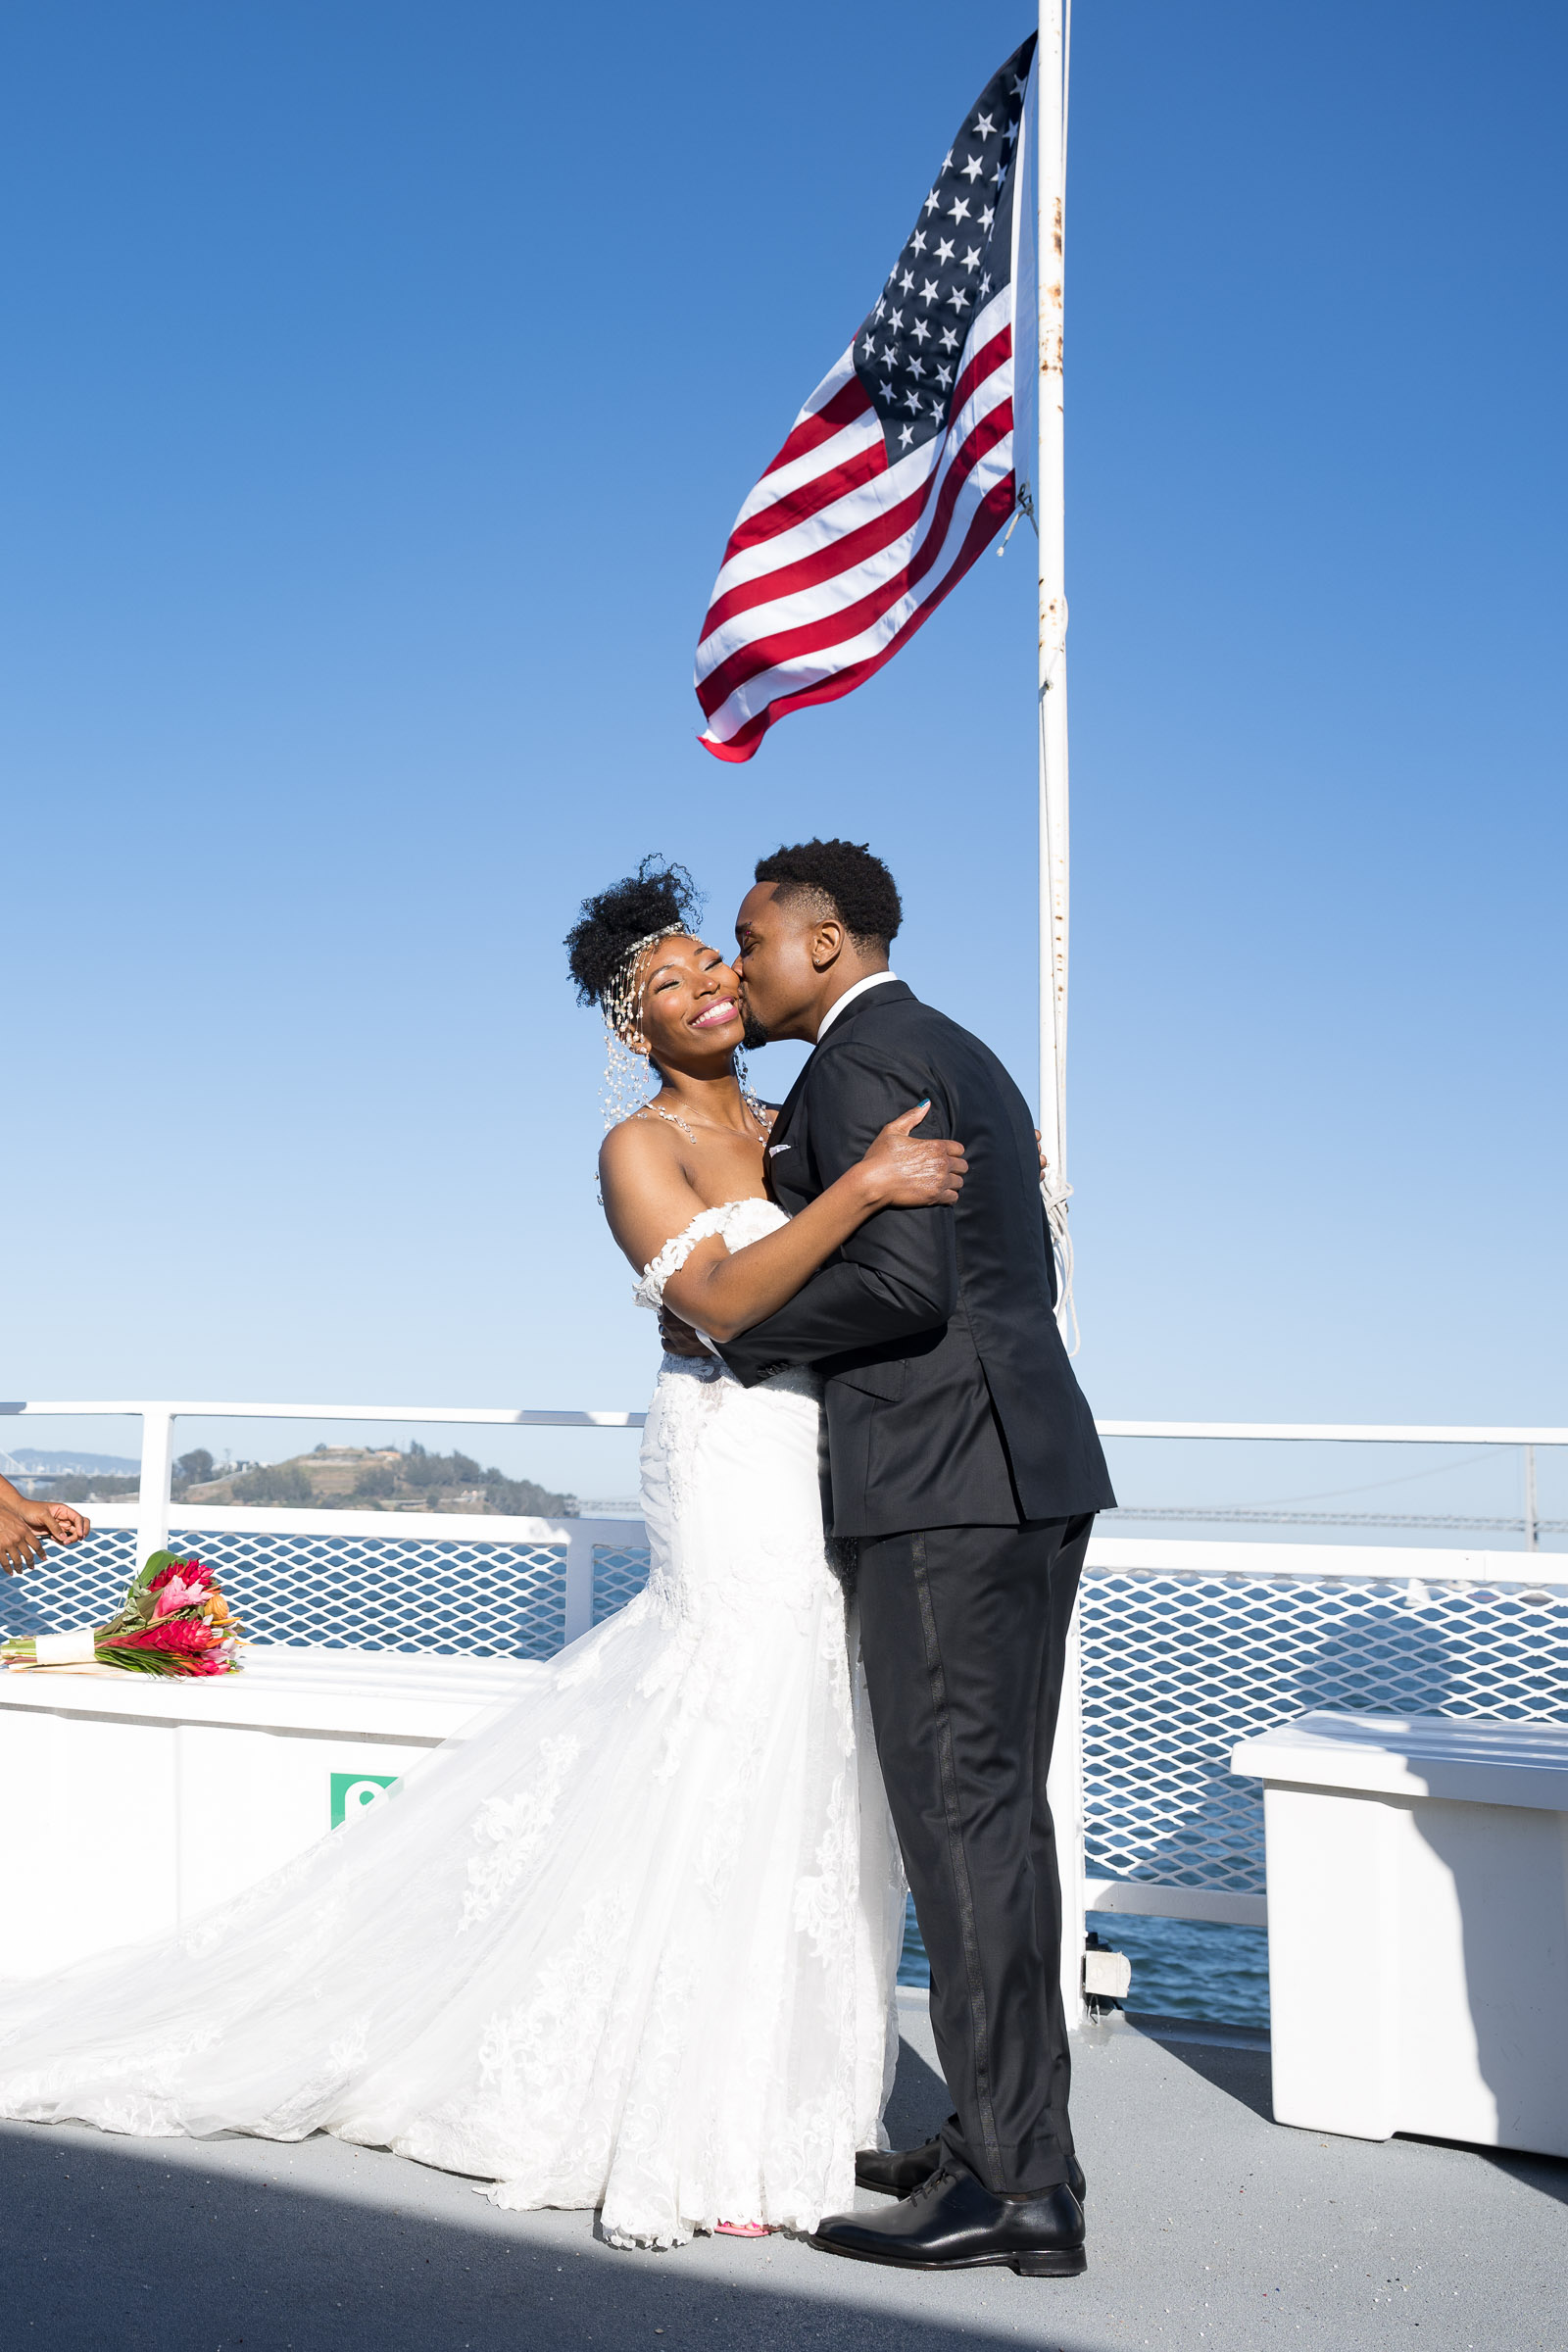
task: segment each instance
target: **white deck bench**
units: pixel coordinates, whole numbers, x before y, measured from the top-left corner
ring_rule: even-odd
[[[1568,1726],[1313,1712],[1235,1747],[1231,1769],[1264,1780],[1274,2113],[1280,2123],[1379,2140],[1399,2132],[1568,2157]]]

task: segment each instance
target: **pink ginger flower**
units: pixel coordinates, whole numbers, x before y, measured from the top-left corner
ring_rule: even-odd
[[[205,1587],[198,1585],[188,1585],[177,1575],[172,1575],[170,1581],[159,1590],[154,1612],[155,1622],[160,1621],[177,1610],[199,1604],[207,1598]]]

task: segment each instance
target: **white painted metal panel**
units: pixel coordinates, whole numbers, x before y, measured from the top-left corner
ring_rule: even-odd
[[[8,1869],[0,1886],[0,1979],[41,1976],[122,1944],[172,1932],[270,1874],[330,1831],[335,1776],[339,1804],[374,1797],[377,1787],[416,1768],[442,1740],[473,1728],[539,1677],[539,1666],[452,1658],[353,1658],[350,1652],[289,1650],[259,1656],[243,1675],[207,1681],[154,1681],[109,1670],[0,1675],[0,1820],[4,1826]]]
[[[1235,1769],[1263,1775],[1269,1911],[1274,2114],[1281,2123],[1378,2140],[1402,2132],[1568,2157],[1568,1730],[1551,1726],[1388,1719],[1380,1725],[1318,1714],[1237,1747]]]

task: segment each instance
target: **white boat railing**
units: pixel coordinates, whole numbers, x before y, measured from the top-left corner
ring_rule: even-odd
[[[141,1557],[163,1545],[169,1529],[174,1424],[180,1418],[264,1420],[444,1426],[505,1427],[642,1428],[646,1416],[639,1412],[478,1407],[474,1408],[309,1405],[294,1403],[222,1403],[163,1400],[0,1402],[0,1417],[21,1416],[64,1418],[131,1417],[141,1421],[139,1499],[134,1519]]]
[[[238,1419],[438,1426],[641,1429],[647,1416],[627,1410],[265,1403],[121,1399],[105,1401],[0,1401],[0,1417],[76,1418],[130,1417],[141,1421],[138,1540],[148,1550],[158,1548],[165,1538],[173,1456],[173,1425],[178,1418]],[[1527,1549],[1535,1549],[1534,1449],[1568,1446],[1568,1430],[1547,1426],[1285,1423],[1104,1419],[1095,1424],[1102,1439],[1398,1444],[1499,1446],[1522,1449],[1525,1459],[1526,1506],[1524,1524]]]
[[[1091,1545],[1052,1777],[1071,1953],[1086,1908],[1252,1926],[1266,1924],[1257,1792],[1227,1770],[1232,1745],[1311,1705],[1556,1721],[1568,1719],[1568,1556],[1444,1547],[1131,1537],[1106,1522]],[[642,1413],[507,1408],[55,1400],[0,1405],[4,1417],[139,1417],[142,1437],[139,1500],[93,1506],[95,1544],[3,1589],[17,1630],[83,1623],[122,1589],[133,1563],[170,1539],[197,1539],[240,1603],[255,1639],[546,1656],[626,1602],[647,1577],[646,1536],[638,1519],[171,1503],[174,1425],[181,1417],[442,1427],[639,1428]],[[1102,1437],[1518,1447],[1568,1446],[1568,1430],[1549,1427],[1103,1420]],[[1526,1546],[1535,1535],[1534,1479],[1527,1469]]]

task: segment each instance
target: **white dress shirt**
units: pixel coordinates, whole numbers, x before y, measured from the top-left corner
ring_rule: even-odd
[[[820,1023],[815,1043],[819,1044],[830,1026],[846,1006],[858,997],[879,985],[895,981],[899,975],[888,969],[864,977],[848,989],[830,1007]]]

